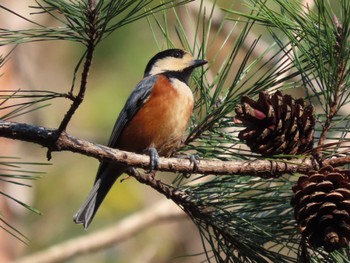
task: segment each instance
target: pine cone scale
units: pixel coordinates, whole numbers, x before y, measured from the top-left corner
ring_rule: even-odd
[[[289,95],[283,95],[279,90],[272,95],[269,95],[261,92],[257,101],[253,100],[246,96],[243,96],[241,102],[235,109],[236,115],[233,121],[238,124],[243,124],[246,128],[238,133],[239,140],[245,141],[252,151],[265,156],[280,154],[301,154],[311,149],[313,145],[315,121],[313,107],[311,106],[304,107],[304,100],[301,99],[295,100]]]
[[[348,170],[344,170],[334,169],[333,167],[327,166],[316,172],[311,172],[307,175],[300,176],[296,184],[292,189],[294,193],[291,203],[294,208],[294,215],[300,229],[301,234],[305,237],[312,246],[317,247],[321,246],[328,252],[348,246],[350,237],[350,178]]]

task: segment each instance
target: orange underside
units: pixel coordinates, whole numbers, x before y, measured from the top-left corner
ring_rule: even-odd
[[[120,136],[117,148],[135,152],[141,152],[151,147],[155,147],[161,156],[166,156],[171,154],[181,141],[193,108],[193,102],[186,96],[181,96],[178,90],[173,88],[166,77],[160,76],[150,95],[148,100],[129,123]]]

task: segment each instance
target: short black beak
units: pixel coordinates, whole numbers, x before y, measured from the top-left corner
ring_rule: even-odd
[[[192,68],[195,68],[203,65],[209,62],[205,60],[196,59],[198,60],[193,60],[193,63]]]

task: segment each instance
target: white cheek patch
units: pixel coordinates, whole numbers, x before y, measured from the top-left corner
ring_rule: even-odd
[[[189,57],[185,56],[185,57],[180,59],[180,58],[169,57],[162,59],[158,60],[153,66],[150,71],[150,75],[154,75],[165,72],[170,71],[182,71],[191,65],[192,60],[190,56]]]

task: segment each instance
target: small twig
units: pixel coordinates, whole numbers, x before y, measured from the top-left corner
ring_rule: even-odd
[[[300,245],[299,249],[300,251],[300,255],[299,257],[302,263],[310,263],[310,256],[308,252],[306,240],[304,236],[302,236],[300,241]]]
[[[133,177],[138,181],[143,184],[148,185],[161,194],[170,199],[182,209],[187,214],[192,218],[199,218],[205,221],[209,224],[212,224],[212,221],[210,220],[213,207],[205,204],[205,202],[200,202],[195,198],[187,193],[181,190],[175,188],[162,182],[162,181],[155,178],[154,174],[149,174],[140,172],[135,169],[129,169],[128,174]],[[225,233],[226,229],[223,229],[223,233]],[[215,226],[212,227],[215,228]]]
[[[179,205],[187,211],[186,207],[192,207],[196,209],[199,209],[196,205],[195,201],[184,193],[171,186],[164,183],[162,181],[155,178],[154,174],[149,174],[140,172],[135,169],[130,169],[127,173],[141,183],[147,185],[151,187],[169,199],[170,199]]]
[[[91,66],[94,49],[93,45],[89,45],[84,66],[84,70],[83,70],[81,83],[79,92],[77,96],[75,96],[70,108],[65,115],[57,131],[57,139],[61,133],[66,130],[67,126],[75,112],[80,105],[84,98],[87,84],[87,79],[89,72]],[[74,94],[70,94],[71,98]]]
[[[318,142],[318,146],[322,146],[325,142],[327,138],[327,134],[329,130],[332,126],[332,121],[335,115],[338,113],[339,109],[340,99],[343,91],[346,67],[346,62],[345,64],[344,59],[341,54],[342,46],[342,41],[343,37],[342,26],[338,20],[338,18],[334,15],[333,21],[335,25],[337,30],[336,35],[335,54],[329,54],[334,55],[337,62],[336,79],[334,83],[334,87],[327,87],[335,91],[330,98],[329,104],[330,106],[329,112],[327,115],[325,123],[322,127],[322,131]],[[322,155],[320,150],[317,150],[318,160],[322,159]]]
[[[95,8],[96,4],[95,0],[89,0],[88,5],[89,7],[86,14],[89,22],[88,33],[88,39],[86,44],[87,48],[84,66],[82,72],[80,88],[78,94],[74,98],[70,108],[65,115],[57,131],[56,138],[57,140],[61,133],[66,130],[68,124],[76,111],[82,102],[84,98],[86,89],[87,88],[88,78],[91,66],[96,43],[95,43],[98,36],[98,30],[97,25],[98,15]],[[71,98],[73,95],[73,91],[70,92]]]
[[[342,166],[348,164],[350,164],[350,156],[342,156],[344,157],[339,157],[327,159],[322,162],[322,166],[325,166],[330,165],[334,167],[337,167]]]
[[[327,138],[327,134],[332,125],[332,121],[334,116],[336,115],[338,111],[338,107],[340,95],[340,90],[339,90],[334,94],[334,98],[330,103],[330,110],[328,114],[327,115],[325,123],[322,126],[322,131],[318,142],[318,146],[321,146],[324,144]],[[321,157],[321,153],[322,152],[318,151],[319,157]],[[318,148],[320,149],[322,147]]]
[[[88,2],[90,10],[94,10],[96,6],[96,0],[89,0]]]

